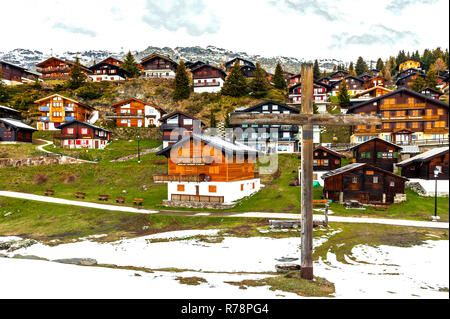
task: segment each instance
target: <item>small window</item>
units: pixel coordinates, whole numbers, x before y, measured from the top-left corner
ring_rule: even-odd
[[[240,188],[242,192],[243,190],[244,192],[244,184],[241,184]]]
[[[354,184],[358,183],[358,179],[355,175],[355,177],[352,177],[352,183]]]
[[[184,125],[192,125],[192,119],[184,119]]]
[[[217,186],[213,185],[209,185],[209,192],[212,193],[216,193],[217,191]]]
[[[378,176],[374,176],[373,179],[373,183],[376,184],[378,183]]]
[[[177,186],[177,191],[182,192],[186,191],[185,190],[185,185],[180,185],[182,184],[178,185]]]
[[[390,183],[390,187],[395,187],[395,182],[391,181]]]

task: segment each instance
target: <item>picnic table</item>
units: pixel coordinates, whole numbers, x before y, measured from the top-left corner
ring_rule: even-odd
[[[117,197],[115,201],[117,202],[115,203],[123,203],[121,204],[125,203],[125,197],[124,197],[118,196],[120,197]]]
[[[46,190],[45,195],[46,196],[53,196],[55,193],[55,191],[53,190]]]
[[[133,204],[138,206],[142,206],[143,202],[143,199],[135,198],[134,199]]]
[[[109,195],[99,195],[98,200],[104,201],[108,201],[109,197]]]
[[[86,195],[86,193],[81,192],[77,192],[75,195],[76,199],[77,198],[85,199]]]

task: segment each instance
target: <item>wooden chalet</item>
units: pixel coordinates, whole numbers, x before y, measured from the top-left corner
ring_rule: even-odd
[[[168,201],[183,202],[227,204],[231,204],[235,201],[259,191],[260,187],[259,175],[256,171],[255,161],[257,154],[255,150],[239,143],[227,141],[221,138],[194,133],[185,137],[176,143],[165,148],[155,154],[166,156],[168,160],[168,175],[154,175],[154,182],[168,182]]]
[[[359,78],[363,80],[365,83],[369,81],[373,78],[373,75],[370,73],[364,73],[360,75]]]
[[[336,169],[341,167],[341,159],[346,157],[341,154],[328,149],[322,146],[319,146],[314,149],[313,154],[313,171],[328,171]]]
[[[373,77],[377,77],[381,76],[381,70],[376,69],[372,69],[371,72],[371,73]]]
[[[17,142],[26,143],[32,143],[32,135],[36,129],[32,127],[27,125],[20,121],[16,119],[8,118],[0,118],[0,142],[13,143]]]
[[[349,76],[345,77],[345,79],[347,84],[349,95],[353,96],[363,91],[364,89],[364,82],[361,78],[354,76]],[[330,81],[330,91],[332,96],[337,96],[339,91],[340,86],[342,82],[342,80],[336,80],[334,81]]]
[[[353,157],[357,163],[367,163],[385,170],[393,172],[394,165],[398,162],[400,152],[402,148],[399,146],[386,141],[379,138],[374,138],[355,146],[351,148],[353,153]]]
[[[403,88],[367,101],[362,102],[353,106],[348,109],[348,114],[377,114],[381,116],[382,120],[382,125],[372,126],[360,125],[352,127],[351,143],[359,143],[374,137],[378,137],[397,144],[405,144],[407,145],[416,140],[436,140],[447,138],[449,133],[448,104],[411,90]]]
[[[114,120],[117,127],[144,127],[159,126],[160,124],[159,120],[166,112],[160,107],[152,103],[147,102],[134,98],[130,98],[125,100],[117,102],[111,105],[110,108],[113,112],[107,114],[106,118]]]
[[[393,91],[382,86],[375,86],[359,93],[354,96],[355,99],[366,99],[366,98],[370,99],[378,97],[389,93]]]
[[[296,85],[301,84],[301,73],[293,75],[288,78],[288,85],[289,87],[296,86]]]
[[[440,172],[438,175],[438,179],[443,180],[449,180],[449,147],[444,147],[436,148],[418,155],[410,158],[397,164],[396,166],[401,168],[401,176],[412,179],[422,179],[431,180],[435,179],[434,174],[434,170],[437,168]]]
[[[17,85],[25,83],[35,82],[39,78],[39,74],[28,70],[19,66],[4,61],[0,61],[0,77],[1,75],[0,81],[7,85]]]
[[[373,87],[385,87],[385,83],[386,81],[384,77],[380,76],[375,76],[377,77],[372,77],[364,82],[364,85],[363,85],[365,89],[369,89]]]
[[[37,72],[41,73],[40,79],[44,80],[64,80],[69,79],[72,67],[75,63],[71,61],[64,60],[54,57],[52,57],[38,64],[37,65]],[[90,69],[82,65],[81,66],[82,71],[89,77],[92,73]]]
[[[0,118],[9,118],[19,120],[21,120],[21,112],[10,107],[5,107],[7,106],[0,105]]]
[[[192,70],[196,68],[205,64],[207,64],[201,61],[194,62],[189,61],[185,62],[185,66],[187,70]]]
[[[114,58],[110,57],[94,65],[89,68],[93,74],[89,76],[93,82],[108,81],[117,81],[124,80],[132,75],[128,71],[124,70],[121,66],[123,62]]]
[[[141,61],[141,66],[144,68],[143,75],[144,78],[174,78],[176,74],[176,70],[178,65],[175,61],[165,56],[155,53],[143,58]]]
[[[174,111],[173,113],[167,114],[158,120],[161,122],[160,129],[161,133],[162,131],[163,149],[175,143],[187,135],[194,133],[201,134],[203,128],[207,126],[200,120],[186,113],[179,111]]]
[[[57,130],[61,124],[75,120],[86,122],[89,119],[94,110],[94,108],[85,104],[58,94],[53,94],[53,95],[34,101],[39,107],[41,115],[38,119],[37,126],[38,130]]]
[[[227,73],[229,73],[234,64],[235,64],[236,60],[238,61],[242,69],[243,66],[248,66],[254,69],[255,69],[255,65],[253,62],[237,57],[225,63],[225,68]]]
[[[61,147],[70,149],[75,148],[97,149],[101,149],[105,148],[107,144],[111,141],[111,132],[103,128],[89,124],[90,123],[83,122],[76,120],[66,123],[59,126],[60,132],[59,134],[54,134],[53,138],[61,141]]]
[[[421,73],[412,73],[402,77],[398,77],[395,83],[398,89],[399,88],[410,88],[414,82],[417,77],[418,76],[422,76],[420,77],[425,78],[425,75]]]
[[[223,86],[225,82],[226,77],[226,73],[221,69],[211,65],[207,64],[203,64],[191,70],[192,74],[193,82],[193,89],[195,93],[202,93],[206,92],[211,93],[216,93],[220,91]]]
[[[413,74],[413,75],[418,73],[424,75],[425,75],[425,71],[419,68],[409,68],[411,69],[406,69],[402,71],[401,71],[396,75],[397,79]]]
[[[318,109],[319,113],[327,113],[327,107],[330,103],[328,96],[328,92],[330,91],[330,87],[318,81],[314,81],[313,86],[313,96],[314,102]],[[289,87],[289,102],[288,104],[292,105],[296,105],[301,106],[301,83],[300,83],[293,86]]]
[[[320,79],[316,81],[319,82],[328,86],[330,86],[331,81],[329,80],[331,80],[330,77],[322,77],[324,78],[320,78]]]
[[[402,71],[414,68],[419,68],[421,67],[421,63],[417,61],[411,60],[407,60],[399,65],[398,68],[399,71]]]
[[[421,91],[420,92],[421,94],[426,95],[434,99],[439,100],[440,96],[444,95],[443,94],[442,92],[436,89],[430,88],[431,87],[427,87]]]
[[[342,203],[354,200],[364,204],[396,203],[406,200],[405,189],[405,183],[408,179],[405,178],[366,163],[354,163],[326,173],[321,177],[324,181],[323,195],[325,199],[330,199],[336,202]]]
[[[343,70],[339,70],[329,75],[330,80],[341,80],[346,77],[348,76],[348,72]]]

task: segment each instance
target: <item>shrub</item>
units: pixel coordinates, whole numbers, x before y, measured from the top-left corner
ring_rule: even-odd
[[[48,180],[48,176],[44,174],[35,174],[33,178],[33,182],[35,185],[39,185],[46,182]]]

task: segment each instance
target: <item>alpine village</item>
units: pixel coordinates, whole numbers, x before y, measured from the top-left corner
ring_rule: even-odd
[[[427,240],[448,240],[449,199],[449,53],[438,48],[419,53],[402,51],[386,60],[366,61],[360,56],[356,61],[334,66],[334,71],[320,68],[317,60],[303,65],[314,73],[310,85],[303,69],[290,69],[280,62],[272,69],[264,69],[258,61],[249,61],[239,56],[219,64],[202,61],[178,60],[155,51],[139,60],[130,52],[124,56],[112,56],[86,65],[60,57],[50,57],[30,70],[0,59],[0,236],[24,236],[25,240],[0,241],[0,257],[32,255],[37,242],[51,246],[70,245],[86,238],[97,244],[145,237],[148,242],[169,245],[172,239],[151,237],[164,232],[204,230],[189,237],[202,245],[218,245],[229,236],[245,239],[263,237],[275,241],[300,236],[302,200],[308,191],[312,197],[314,250],[313,260],[316,268],[332,252],[339,263],[355,263],[346,258],[358,245],[411,247]],[[332,297],[338,288],[337,279],[318,272],[315,282],[284,274],[300,269],[288,259],[278,261],[271,277],[248,282],[239,280],[227,286],[242,289],[268,286],[284,295]],[[113,266],[131,270],[138,276],[165,266],[131,265],[126,261]],[[181,273],[177,279],[181,284],[205,285],[206,273],[190,277]],[[360,118],[377,119],[372,126],[370,122],[331,125],[333,119]],[[390,225],[363,222],[344,223],[338,218],[355,220],[390,219],[399,223]],[[305,166],[312,165],[312,188],[302,189],[302,180],[309,171]],[[302,116],[316,118],[310,131],[304,122],[294,122]],[[312,154],[302,150],[305,135],[312,140]],[[448,298],[448,283],[431,287]],[[313,107],[312,115],[306,114],[302,100],[311,99]],[[278,250],[269,241],[257,249]],[[98,263],[91,256],[80,264]],[[408,227],[409,223],[423,223],[423,228]],[[228,255],[230,265],[241,256]],[[362,242],[353,242],[353,236],[360,236]],[[293,121],[275,121],[282,116]],[[311,92],[302,97],[302,88]]]

